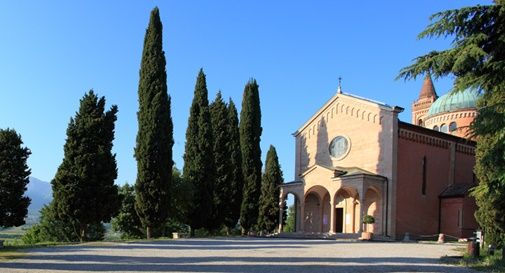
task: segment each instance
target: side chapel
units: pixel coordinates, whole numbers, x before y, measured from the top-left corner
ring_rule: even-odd
[[[376,237],[400,239],[407,233],[413,238],[441,233],[460,238],[471,236],[477,225],[474,216],[476,207],[474,199],[467,194],[476,182],[473,170],[475,163],[475,143],[469,135],[469,126],[477,112],[475,103],[479,95],[479,91],[471,90],[437,97],[431,77],[427,74],[417,100],[412,105],[412,123],[401,121],[397,116],[405,109],[342,92],[340,85],[337,93],[301,127],[293,134],[296,140],[295,180],[281,185],[281,205],[289,193],[294,195],[296,232],[306,235],[325,236],[359,237],[364,228],[363,219],[366,214],[375,217],[375,224],[366,226]]]

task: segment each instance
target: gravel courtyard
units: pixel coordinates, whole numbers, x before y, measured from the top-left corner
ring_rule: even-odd
[[[446,255],[458,255],[454,245],[421,244],[411,243],[380,243],[346,242],[326,240],[246,239],[185,239],[150,242],[88,244],[69,246],[32,249],[21,259],[0,262],[0,273],[17,272],[176,272],[211,272],[280,273],[284,272],[295,273],[308,272],[312,273],[323,272],[440,272],[469,273],[473,270],[439,263],[439,257]]]

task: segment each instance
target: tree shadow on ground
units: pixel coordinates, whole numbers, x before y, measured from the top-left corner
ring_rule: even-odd
[[[340,244],[334,241],[274,240],[220,240],[198,239],[192,240],[144,242],[137,243],[94,246],[90,245],[80,245],[37,249],[21,260],[16,260],[0,263],[0,272],[16,269],[28,270],[110,272],[217,272],[236,273],[273,272],[277,273],[284,272],[296,273],[301,272],[421,272],[473,272],[466,269],[447,265],[439,264],[439,259],[432,258],[390,257],[299,257],[293,256],[279,257],[279,251],[285,254],[291,249],[296,248],[308,251],[319,244],[325,245],[332,244],[336,246]],[[244,250],[252,255],[241,257],[230,257],[225,255],[232,250]],[[263,249],[272,249],[271,256],[263,257],[254,257],[254,249],[269,251]],[[209,256],[203,256],[195,253],[206,250],[215,255]],[[163,256],[155,250],[176,250]],[[130,249],[142,254],[149,253],[144,256],[129,255]],[[185,250],[184,256],[178,255],[178,250]],[[99,253],[93,254],[98,249]]]

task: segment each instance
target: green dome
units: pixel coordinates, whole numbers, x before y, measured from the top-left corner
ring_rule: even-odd
[[[467,89],[461,92],[453,93],[449,93],[442,96],[435,101],[431,106],[428,111],[427,116],[433,116],[441,113],[452,112],[462,109],[476,108],[476,102],[480,95],[479,91],[475,89]]]

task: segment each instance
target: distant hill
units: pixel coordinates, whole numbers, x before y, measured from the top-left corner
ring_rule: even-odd
[[[30,181],[27,187],[26,195],[31,198],[31,203],[28,209],[28,216],[27,223],[32,220],[37,221],[40,214],[39,212],[42,207],[52,201],[52,192],[51,183],[43,181],[33,177],[28,178]]]

